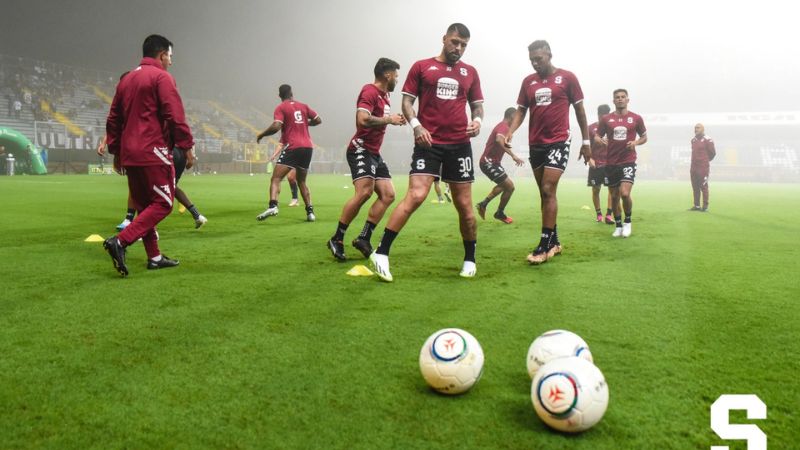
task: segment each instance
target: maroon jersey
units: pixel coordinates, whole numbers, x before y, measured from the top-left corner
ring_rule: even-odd
[[[573,73],[562,69],[557,69],[543,80],[537,72],[527,76],[522,83],[516,105],[530,110],[529,127],[529,145],[543,145],[567,141],[570,137],[569,114],[569,107],[582,101],[584,97],[580,84]]]
[[[602,167],[606,165],[607,153],[607,148],[605,145],[599,144],[595,142],[594,138],[597,133],[598,126],[598,122],[594,122],[588,126],[589,140],[590,140],[592,157],[594,160],[597,167]]]
[[[496,142],[497,135],[506,136],[510,126],[504,121],[502,121],[495,126],[488,138],[485,149],[481,157],[480,161],[490,160],[499,165],[506,151],[503,145]]]
[[[704,135],[699,139],[696,135],[691,142],[692,149],[691,164],[691,170],[698,170],[700,171],[709,169],[709,162],[716,156],[715,146],[713,140],[709,137]]]
[[[479,77],[475,68],[460,61],[452,66],[432,58],[415,62],[410,69],[401,93],[419,99],[418,118],[422,126],[430,132],[433,144],[460,144],[469,142],[470,138],[465,131],[469,122],[466,111],[466,103],[483,103]]]
[[[357,109],[365,111],[378,118],[391,115],[389,93],[382,91],[373,84],[367,84],[362,88],[357,101]],[[365,128],[358,127],[348,147],[348,151],[354,151],[365,149],[374,154],[379,154],[381,145],[385,134],[386,125],[381,126]]]
[[[317,118],[318,114],[307,105],[297,101],[290,99],[284,101],[275,108],[274,115],[274,120],[278,122],[282,123],[281,137],[280,142],[285,145],[287,150],[302,148],[313,148],[313,144],[310,137],[308,127],[308,120]]]
[[[636,162],[637,155],[635,150],[631,151],[626,148],[627,143],[636,140],[636,135],[643,136],[647,133],[644,122],[641,116],[629,111],[623,115],[613,112],[602,117],[598,125],[597,134],[602,137],[607,137],[607,151],[606,164],[611,166],[628,164]]]
[[[184,108],[173,77],[154,58],[144,57],[139,66],[128,73],[119,83],[109,111],[106,127],[109,153],[119,154],[122,167],[139,166],[172,165],[172,148],[191,149],[194,145],[193,137],[185,118]]]

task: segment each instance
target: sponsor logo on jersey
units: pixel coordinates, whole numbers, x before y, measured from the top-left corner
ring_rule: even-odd
[[[613,129],[613,139],[617,141],[623,141],[627,140],[627,128],[623,126],[618,126]]]
[[[456,99],[458,95],[459,85],[458,81],[452,78],[442,77],[437,82],[437,97],[444,100],[452,100]]]
[[[552,92],[550,88],[541,88],[535,91],[535,102],[537,106],[546,106],[552,104]]]

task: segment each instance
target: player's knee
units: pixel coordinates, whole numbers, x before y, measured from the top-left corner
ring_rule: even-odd
[[[395,200],[396,196],[395,192],[391,191],[389,192],[384,192],[378,195],[380,199],[384,204],[388,205],[392,204]]]

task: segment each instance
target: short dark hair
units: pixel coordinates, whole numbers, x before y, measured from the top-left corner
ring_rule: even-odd
[[[504,113],[504,119],[508,119],[512,117],[517,108],[513,107],[510,107],[506,109]]]
[[[291,98],[293,95],[291,86],[287,84],[282,84],[279,88],[279,96],[281,100],[285,100]]]
[[[534,40],[528,47],[529,52],[539,49],[542,49],[547,51],[550,56],[552,56],[551,47],[550,49],[549,43],[545,40]]]
[[[160,35],[153,34],[147,37],[144,41],[142,48],[143,56],[155,58],[161,51],[168,51],[170,47],[173,47],[173,43],[166,38]]]
[[[470,32],[468,28],[464,24],[460,23],[452,23],[447,29],[446,34],[450,34],[456,31],[458,35],[464,38],[470,38]]]
[[[611,110],[609,105],[607,104],[603,104],[599,106],[598,107],[597,111],[600,116],[608,114]]]
[[[613,91],[612,96],[614,96],[619,92],[623,92],[627,95],[625,96],[629,95],[627,90],[623,88],[620,88]]]
[[[388,58],[381,57],[377,62],[374,68],[374,74],[376,78],[381,77],[385,72],[389,71],[400,70],[400,65],[396,62]]]

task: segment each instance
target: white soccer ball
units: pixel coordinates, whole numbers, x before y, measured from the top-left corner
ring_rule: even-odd
[[[552,330],[546,332],[535,339],[529,348],[527,356],[527,370],[532,379],[541,366],[554,359],[564,357],[573,356],[577,356],[593,363],[593,357],[586,342],[581,337],[576,334],[566,330]]]
[[[601,420],[608,406],[609,396],[608,387],[601,371],[593,364],[579,357],[556,358],[542,366],[537,372],[532,382],[531,396],[534,408],[541,420],[554,429],[566,432],[580,432],[589,429]]]
[[[428,385],[440,393],[453,395],[465,392],[478,382],[482,374],[484,359],[483,349],[473,335],[463,330],[454,328],[440,330],[431,335],[425,342],[420,351],[419,363],[422,375]]]

